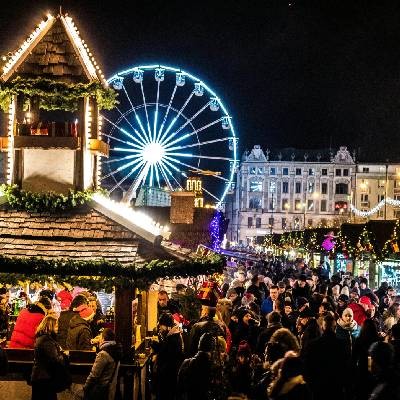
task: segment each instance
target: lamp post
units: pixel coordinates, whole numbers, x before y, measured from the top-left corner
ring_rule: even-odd
[[[385,201],[384,208],[384,219],[386,222],[387,216],[387,205],[386,201],[387,195],[388,177],[388,160],[385,161],[387,161],[385,165],[385,190],[384,197]]]

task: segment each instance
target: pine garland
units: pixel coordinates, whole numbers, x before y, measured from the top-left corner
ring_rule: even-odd
[[[75,111],[78,107],[78,99],[80,98],[92,96],[96,97],[99,108],[109,110],[113,108],[118,104],[117,97],[117,92],[111,88],[104,88],[101,83],[97,82],[83,83],[75,83],[77,84],[56,81],[46,78],[26,78],[18,77],[13,80],[4,84],[0,88],[0,108],[5,112],[7,111],[13,95],[23,94],[30,98],[36,96],[40,99],[40,108],[46,110],[54,110]]]
[[[5,195],[10,208],[13,209],[31,212],[60,212],[69,210],[80,205],[85,204],[91,200],[94,193],[92,190],[77,191],[71,190],[65,195],[53,192],[39,193],[27,191],[23,190],[16,185],[3,185],[0,186],[0,190]]]
[[[110,293],[115,286],[126,287],[135,287],[145,290],[153,283],[162,278],[172,279],[222,273],[225,263],[224,259],[216,255],[184,261],[166,261],[154,260],[143,266],[123,265],[118,262],[111,262],[104,260],[96,260],[82,261],[58,259],[48,260],[33,257],[27,258],[0,256],[0,285],[18,285],[26,281],[43,283],[50,280],[57,282],[65,282],[75,286],[81,286],[93,290],[104,290]]]

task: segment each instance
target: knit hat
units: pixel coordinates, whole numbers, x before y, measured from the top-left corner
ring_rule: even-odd
[[[349,300],[349,296],[345,295],[346,294],[342,294],[338,297],[338,301],[341,301],[347,303]]]
[[[250,356],[251,352],[251,349],[248,342],[244,340],[240,341],[237,352],[238,357],[239,355]]]
[[[364,304],[370,306],[372,305],[371,300],[368,296],[363,296],[359,299],[359,303]]]
[[[83,319],[87,320],[91,320],[94,316],[94,312],[92,308],[85,304],[83,304],[79,306],[75,308],[74,307],[74,311],[79,312],[80,317]]]

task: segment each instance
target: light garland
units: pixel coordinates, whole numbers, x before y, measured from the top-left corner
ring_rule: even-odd
[[[9,105],[8,118],[8,146],[7,153],[6,176],[6,183],[10,185],[12,183],[12,179],[14,164],[14,134],[15,112],[15,99],[13,98]]]
[[[3,81],[7,80],[7,76],[14,67],[16,66],[24,52],[30,47],[53,22],[54,18],[51,14],[47,14],[47,20],[41,21],[39,25],[23,43],[17,51],[13,55],[5,65],[3,68],[3,73],[1,77]]]
[[[108,210],[116,214],[121,217],[128,222],[133,224],[150,233],[156,236],[168,236],[169,232],[167,226],[162,226],[147,215],[141,212],[133,210],[128,204],[124,203],[120,203],[107,198],[100,194],[97,193],[93,195],[93,200]]]
[[[363,211],[358,209],[353,205],[351,203],[350,207],[351,211],[356,215],[362,217],[368,217],[378,212],[385,204],[385,203],[390,205],[394,207],[400,207],[400,200],[396,200],[389,197],[386,197],[388,198],[382,200],[374,207],[368,211]]]
[[[87,45],[84,41],[80,38],[79,33],[71,17],[67,16],[61,16],[61,20],[63,23],[69,35],[80,55],[91,78],[95,80],[99,80],[99,75],[103,84],[107,86],[108,85],[103,75]]]

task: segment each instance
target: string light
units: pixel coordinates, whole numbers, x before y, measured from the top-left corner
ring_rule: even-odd
[[[387,198],[380,201],[376,206],[371,209],[367,211],[363,211],[358,209],[353,205],[351,203],[350,207],[352,212],[356,215],[362,217],[367,217],[371,216],[376,213],[383,207],[384,207],[385,203],[390,205],[394,207],[400,207],[400,200],[395,200],[389,197],[387,197]]]

